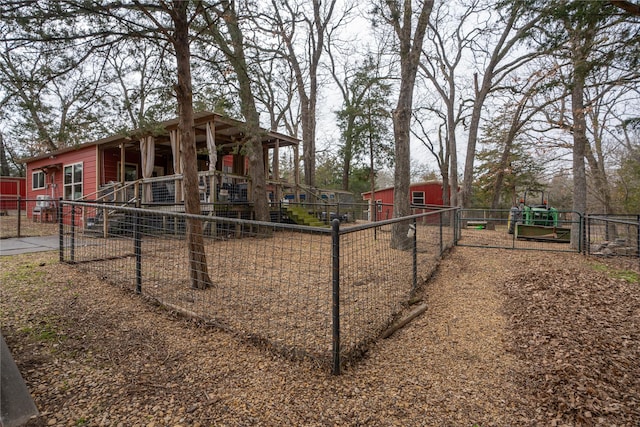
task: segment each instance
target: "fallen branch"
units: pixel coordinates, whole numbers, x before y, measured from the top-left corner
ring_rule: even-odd
[[[426,303],[418,306],[404,317],[399,320],[393,324],[382,334],[382,338],[386,339],[398,330],[403,327],[407,324],[412,320],[426,311],[427,307]]]

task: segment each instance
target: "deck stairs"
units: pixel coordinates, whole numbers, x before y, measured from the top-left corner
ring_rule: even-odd
[[[125,213],[116,209],[95,209],[85,222],[85,233],[98,235],[103,234],[130,234],[133,230],[133,219],[130,214]],[[114,207],[125,206],[135,206],[136,198],[134,187],[137,185],[138,181],[125,183],[124,187],[118,183],[103,186],[95,193],[85,196],[83,200],[92,200],[101,203],[113,204]],[[107,224],[105,227],[105,218]]]
[[[296,224],[301,225],[311,226],[318,227],[326,227],[325,223],[321,221],[313,215],[307,212],[305,208],[298,206],[286,206],[284,208],[289,218],[293,220]]]

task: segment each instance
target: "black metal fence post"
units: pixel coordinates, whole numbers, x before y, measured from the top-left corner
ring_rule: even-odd
[[[339,219],[332,220],[332,320],[333,318],[332,340],[333,374],[339,376],[341,371],[340,348],[340,262],[340,240],[339,233],[340,223]]]
[[[141,226],[140,203],[140,197],[136,201],[136,210],[134,214],[134,251],[135,255],[136,283],[135,292],[140,295],[142,287],[142,239]]]
[[[59,243],[59,262],[64,262],[64,230],[63,215],[62,198],[59,198],[57,208],[57,215],[56,213],[58,223]]]
[[[637,229],[636,231],[637,243],[636,252],[639,259],[640,257],[640,215],[638,215],[637,218]]]
[[[438,215],[439,219],[439,239],[440,249],[439,256],[442,256],[444,248],[443,247],[443,213],[441,212],[440,211]]]
[[[71,205],[71,226],[70,247],[70,262],[73,263],[75,262],[75,209],[75,205]]]
[[[513,232],[511,235],[512,239],[512,248],[515,248],[515,244],[517,236],[518,230],[518,222],[521,218],[520,219],[517,215],[513,215],[512,221],[514,221],[514,225]]]
[[[373,219],[373,223],[377,221],[377,209],[378,209],[376,201],[373,201],[372,206],[373,214],[372,212],[371,218]],[[377,240],[377,227],[374,227],[374,240]]]
[[[451,223],[452,217],[453,219],[453,225],[454,241],[454,245],[458,245],[458,241],[460,240],[461,236],[461,230],[459,226],[460,222],[459,218],[461,214],[461,210],[454,210],[453,215],[449,217],[449,221],[451,225]]]
[[[412,236],[413,244],[412,256],[413,270],[413,277],[412,290],[415,291],[417,287],[417,221],[415,217],[413,220],[413,224],[410,225],[410,231],[414,235]]]
[[[578,253],[584,253],[582,252],[586,249],[585,246],[585,241],[586,239],[584,215],[582,213],[578,213],[579,219],[579,226],[580,230],[578,246]]]
[[[20,238],[21,236],[21,210],[22,200],[20,196],[18,196],[17,199],[17,216],[18,214],[17,221],[17,237]]]

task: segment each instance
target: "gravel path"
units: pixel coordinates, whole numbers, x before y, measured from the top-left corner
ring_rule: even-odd
[[[2,332],[42,414],[29,426],[241,426],[250,425],[383,426],[638,425],[640,393],[640,291],[637,261],[622,265],[584,258],[579,255],[457,248],[442,262],[438,272],[424,289],[422,297],[429,309],[397,333],[371,346],[366,358],[337,378],[309,363],[284,360],[222,331],[210,329],[55,261],[57,253],[30,254],[1,258],[2,297],[0,303]],[[580,347],[572,338],[576,327],[589,330],[588,347]],[[559,354],[571,355],[570,364],[585,368],[572,371],[566,368],[567,358],[557,361]],[[588,313],[597,313],[598,319],[584,328]]]

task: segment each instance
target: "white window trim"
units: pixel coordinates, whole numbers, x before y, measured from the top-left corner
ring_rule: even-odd
[[[423,191],[412,191],[412,196],[411,200],[413,204],[417,204],[424,205],[425,203],[425,192]],[[421,194],[421,196],[417,197],[418,198],[422,200],[421,204],[416,202],[416,196],[417,194]]]
[[[78,200],[73,197],[74,192],[73,187],[78,184],[74,181],[75,173],[75,166],[82,165],[82,179],[79,184],[83,185],[82,186],[81,197],[85,196],[84,195],[84,162],[75,162],[77,163],[65,164],[63,167],[62,172],[63,193],[65,200]],[[69,185],[65,181],[65,171],[68,166],[72,168],[72,181]],[[66,198],[66,191],[67,187],[71,187],[72,189],[70,198]]]
[[[33,171],[32,174],[32,190],[37,190],[46,189],[46,175],[43,171],[39,170],[41,171]],[[36,187],[36,181],[35,176],[37,175],[41,175],[42,177],[42,186],[40,186]]]
[[[381,212],[383,211],[383,207],[382,205],[383,201],[382,199],[378,199],[375,201],[377,208],[377,212]]]

